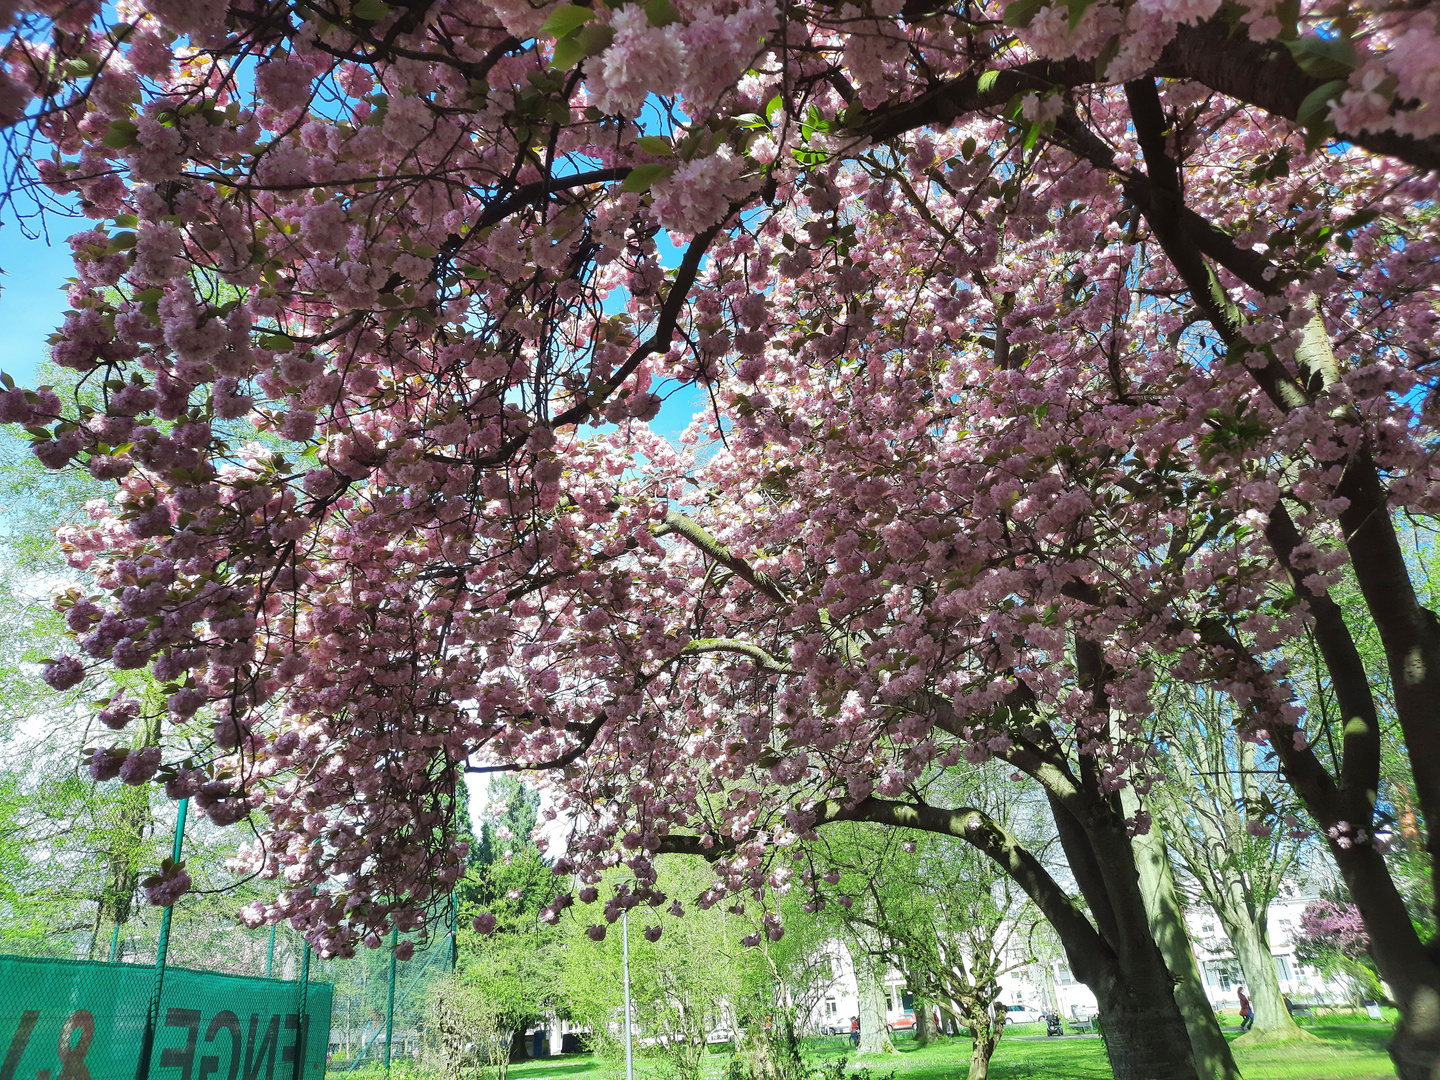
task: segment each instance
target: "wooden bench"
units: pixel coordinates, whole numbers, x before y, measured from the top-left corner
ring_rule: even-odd
[[[1315,1020],[1314,1005],[1308,1002],[1291,1002],[1287,1004],[1291,1017],[1298,1023],[1308,1022],[1313,1024]]]

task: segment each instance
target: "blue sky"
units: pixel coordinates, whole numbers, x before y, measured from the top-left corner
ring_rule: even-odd
[[[19,385],[33,385],[37,366],[46,359],[49,335],[57,328],[68,305],[63,291],[67,278],[74,274],[67,237],[94,225],[89,220],[46,216],[46,235],[34,240],[26,238],[17,223],[8,214],[0,227],[0,342],[0,369],[13,376]]]
[[[46,235],[30,240],[9,214],[0,226],[0,370],[12,376],[20,386],[34,386],[38,366],[46,359],[49,335],[58,327],[68,306],[64,293],[66,279],[74,274],[67,237],[95,224],[83,218],[46,217]],[[653,426],[656,431],[673,441],[687,425],[697,408],[706,403],[707,395],[700,387],[668,383],[655,387],[667,400]],[[662,233],[659,238],[663,262],[669,267],[679,263],[679,253]]]

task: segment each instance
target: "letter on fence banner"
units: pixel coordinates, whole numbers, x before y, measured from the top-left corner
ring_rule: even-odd
[[[201,1019],[201,1011],[193,1009],[181,1009],[171,1008],[166,1011],[165,1027],[180,1027],[188,1029],[188,1036],[184,1049],[168,1048],[163,1051],[160,1058],[160,1064],[162,1068],[178,1067],[181,1071],[180,1080],[191,1080],[196,1046]]]
[[[163,1021],[154,1035],[149,1080],[323,1080],[330,1027],[331,987],[324,982],[301,986],[275,980],[168,968],[159,1015]],[[88,961],[46,960],[0,955],[0,1065],[0,1080],[132,1080],[136,1077],[154,979],[149,967]],[[283,1066],[277,1077],[277,1057]]]
[[[229,1065],[226,1080],[236,1080],[240,1063],[243,1038],[238,1017],[228,1009],[217,1014],[211,1022],[207,1030],[206,1042],[214,1042],[219,1032],[223,1030],[228,1032],[230,1036]],[[219,1060],[218,1055],[207,1055],[201,1058],[198,1080],[208,1080],[209,1076],[218,1070]]]
[[[258,1015],[253,1013],[250,1018],[250,1033],[246,1053],[243,1080],[257,1080],[262,1060],[268,1051],[268,1063],[265,1073],[265,1080],[274,1080],[274,1069],[279,1033],[280,1018],[278,1014],[271,1016],[263,1040],[256,1054],[256,1038]]]

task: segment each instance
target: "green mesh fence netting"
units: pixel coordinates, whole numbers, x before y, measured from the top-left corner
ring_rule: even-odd
[[[152,966],[0,956],[0,1080],[323,1080],[329,1043],[332,989],[327,983],[303,983],[166,967],[148,1064],[142,1060],[146,1025],[154,997],[157,973]]]

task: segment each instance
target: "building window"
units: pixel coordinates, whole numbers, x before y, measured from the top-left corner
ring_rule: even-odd
[[[832,998],[827,998],[824,1003],[825,1007],[825,1015],[828,1017],[834,1017],[837,1013],[837,1004],[836,1000]]]
[[[1058,983],[1062,985],[1073,985],[1075,981],[1071,970],[1066,962],[1061,961],[1055,964],[1055,976]]]
[[[1277,977],[1284,982],[1293,979],[1289,958],[1287,956],[1277,955],[1272,957]]]
[[[1207,984],[1218,989],[1222,993],[1229,993],[1242,983],[1242,979],[1237,961],[1232,960],[1219,960],[1215,961],[1205,961],[1203,965],[1203,975]]]

